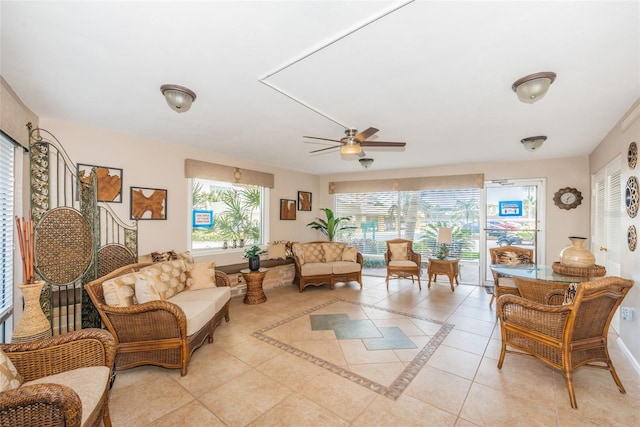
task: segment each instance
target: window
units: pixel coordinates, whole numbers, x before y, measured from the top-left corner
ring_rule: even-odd
[[[191,233],[191,249],[195,251],[209,249],[224,249],[264,243],[263,218],[265,195],[265,188],[260,186],[252,185],[237,184],[226,182],[192,178],[191,183],[192,198]]]
[[[12,315],[13,309],[13,263],[14,241],[13,237],[14,229],[14,144],[2,133],[0,133],[0,321],[3,326],[1,333],[0,341],[4,342],[4,325],[6,320]]]

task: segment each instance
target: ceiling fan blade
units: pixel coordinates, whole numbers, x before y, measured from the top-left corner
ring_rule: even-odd
[[[397,142],[377,141],[363,141],[359,144],[362,146],[375,147],[404,147],[406,146],[406,142]]]
[[[340,146],[330,146],[332,147],[328,147],[316,150],[311,151],[308,153],[315,153],[324,151],[333,149],[340,148]]]
[[[379,130],[373,127],[369,127],[369,128],[355,135],[353,139],[360,143],[364,141],[364,140],[378,132]]]
[[[340,143],[342,142],[339,140],[325,138],[309,136],[303,136],[303,138],[313,139],[320,140],[330,141]]]

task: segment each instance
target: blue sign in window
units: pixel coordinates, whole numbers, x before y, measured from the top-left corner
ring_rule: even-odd
[[[214,223],[214,210],[193,210],[192,215],[192,228],[208,228],[213,227]]]
[[[507,216],[511,217],[518,216],[522,216],[522,208],[523,204],[522,201],[499,201],[499,216]]]

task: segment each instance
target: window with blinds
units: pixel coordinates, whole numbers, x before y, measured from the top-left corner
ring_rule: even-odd
[[[13,307],[13,285],[14,241],[13,237],[14,229],[14,144],[2,133],[0,133],[0,323],[4,324],[8,317],[12,315]]]
[[[450,246],[450,255],[460,259],[475,260],[479,259],[479,220],[480,188],[470,188],[468,189],[440,189],[434,190],[345,193],[335,194],[335,203],[336,215],[351,218],[351,224],[357,228],[339,237],[340,240],[358,247],[366,260],[368,256],[373,259],[378,258],[386,251],[386,240],[397,238],[413,240],[415,250],[425,257],[434,256],[438,242],[438,229],[444,227],[452,227],[452,242]]]

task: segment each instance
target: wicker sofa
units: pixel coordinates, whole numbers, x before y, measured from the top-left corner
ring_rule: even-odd
[[[188,266],[181,260],[156,263],[138,263],[125,266],[85,285],[86,291],[97,309],[105,326],[116,337],[117,349],[115,364],[116,370],[121,370],[149,364],[170,368],[180,368],[182,376],[187,375],[187,366],[193,352],[206,341],[212,342],[215,329],[221,322],[223,318],[229,322],[230,280],[225,273],[215,270],[214,276],[208,277],[212,285],[199,289],[190,288],[184,281],[195,271],[194,267],[187,271]],[[183,289],[165,298],[167,295],[157,295],[154,300],[142,302],[143,287],[138,285],[150,280],[148,276],[152,267],[156,269],[169,269],[150,281],[161,279],[174,282],[183,282]],[[121,287],[116,291],[128,301],[115,306],[108,303],[111,287],[115,283]],[[184,274],[180,272],[180,263],[185,266]],[[161,288],[163,284],[156,283],[156,288]],[[166,267],[177,266],[177,270]],[[107,293],[105,300],[105,288]]]
[[[363,258],[356,248],[339,242],[331,242],[315,241],[317,242],[293,243],[293,250],[295,265],[295,274],[294,283],[298,283],[300,293],[308,285],[317,286],[328,284],[333,291],[335,283],[342,281],[357,281],[362,289],[362,274]]]

